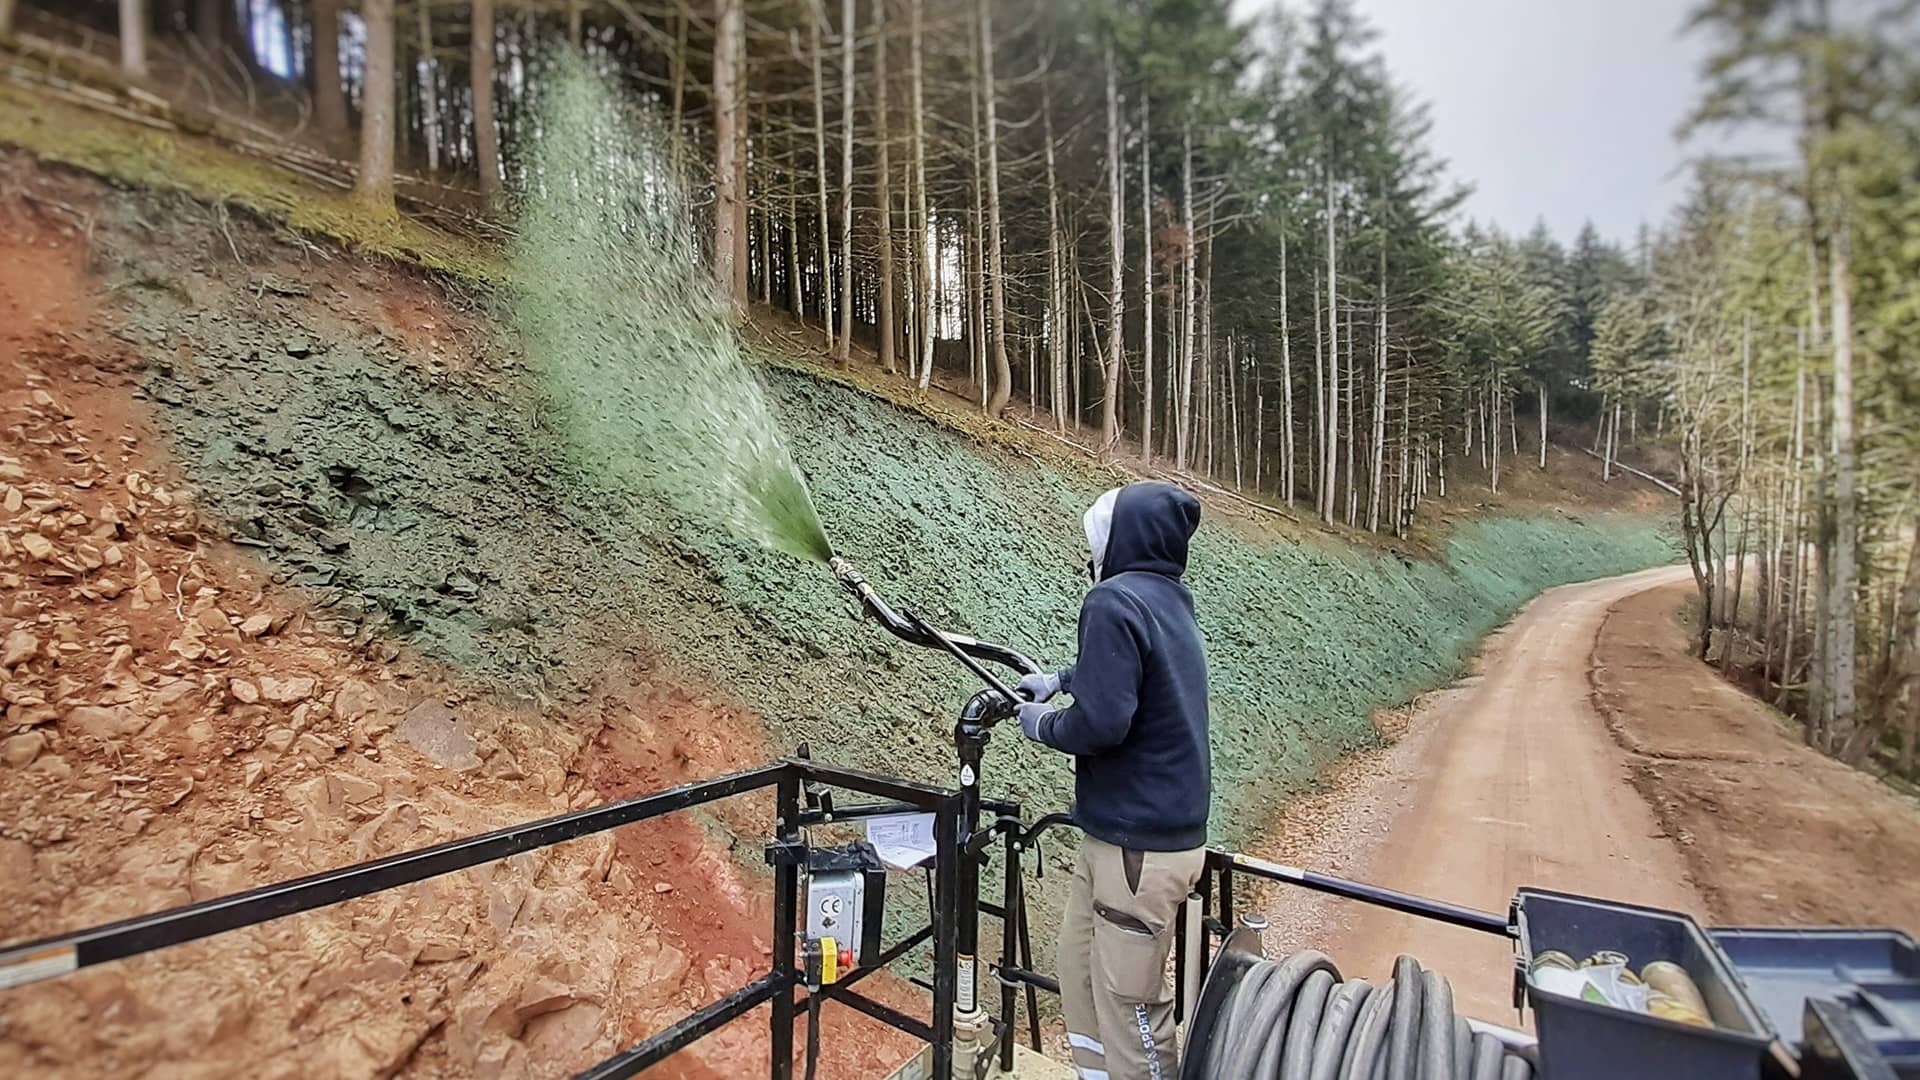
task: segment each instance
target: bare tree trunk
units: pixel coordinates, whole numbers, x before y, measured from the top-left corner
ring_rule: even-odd
[[[735,130],[739,108],[737,80],[739,71],[736,54],[743,30],[742,0],[716,0],[715,22],[716,28],[713,80],[713,101],[715,141],[714,281],[720,292],[737,302],[739,298],[734,294],[737,220],[736,207],[743,194],[737,190],[738,174],[735,168],[736,143]]]
[[[1829,457],[1826,448],[1831,432],[1815,424],[1807,442],[1812,449],[1812,471],[1815,481],[1811,510],[1813,541],[1813,570],[1809,586],[1811,641],[1807,737],[1810,745],[1825,750],[1832,717],[1831,686],[1832,682],[1831,585],[1833,558],[1833,527]],[[1809,419],[1826,417],[1829,406],[1824,395],[1824,383],[1816,378],[1810,387]]]
[[[827,170],[825,122],[822,30],[827,18],[823,0],[812,0],[809,23],[810,59],[814,105],[814,120],[818,237],[818,253],[817,274],[819,301],[824,330],[830,342],[834,331],[834,298],[832,284],[832,254],[828,197],[829,180]]]
[[[799,214],[799,149],[790,132],[788,136],[788,182],[786,239],[788,270],[788,304],[795,321],[804,324],[805,302],[799,244],[800,223]]]
[[[1144,324],[1142,340],[1143,363],[1142,456],[1149,464],[1154,460],[1153,427],[1155,379],[1154,366],[1153,242],[1152,219],[1152,176],[1150,168],[1150,123],[1149,94],[1142,92],[1141,97],[1141,135],[1142,281],[1142,309]]]
[[[842,127],[840,267],[839,284],[840,329],[837,350],[837,363],[844,368],[850,362],[853,313],[853,264],[852,249],[854,121],[857,43],[856,0],[842,0]]]
[[[211,53],[216,52],[221,48],[225,21],[225,12],[229,7],[225,0],[195,0],[193,28],[202,45]],[[11,32],[11,17],[15,7],[15,0],[0,0],[0,37]]]
[[[1784,472],[1780,484],[1763,487],[1760,501],[1755,513],[1757,535],[1755,544],[1756,604],[1754,635],[1760,648],[1760,689],[1763,696],[1774,676],[1774,658],[1779,635],[1776,619],[1780,564],[1779,536],[1780,514],[1784,496]]]
[[[981,81],[985,107],[985,128],[988,157],[987,178],[990,247],[987,257],[987,275],[990,288],[993,355],[993,392],[985,410],[991,415],[999,416],[1012,396],[1012,377],[1006,348],[1002,226],[997,125],[997,89],[994,73],[993,36],[991,19],[993,0],[978,0],[981,49]]]
[[[567,0],[566,6],[567,28],[567,40],[573,47],[578,48],[582,45],[583,35],[583,11],[582,0]]]
[[[139,78],[148,74],[147,52],[148,20],[148,8],[146,0],[119,0],[119,31],[121,66],[126,75]]]
[[[1189,417],[1189,460],[1202,475],[1213,473],[1213,371],[1214,361],[1213,310],[1211,289],[1212,247],[1210,234],[1212,223],[1212,203],[1210,199],[1200,225],[1200,235],[1208,237],[1202,244],[1197,282],[1199,311],[1199,348],[1195,359],[1197,384],[1188,388],[1197,398]]]
[[[1376,368],[1374,400],[1372,462],[1368,498],[1368,529],[1375,532],[1379,530],[1382,488],[1384,478],[1387,404],[1387,293],[1385,248],[1383,244],[1379,254],[1380,284],[1377,337],[1375,344]]]
[[[1169,271],[1166,293],[1166,334],[1165,395],[1160,452],[1162,457],[1171,457],[1176,450],[1178,385],[1182,354],[1181,345],[1183,330],[1180,316],[1183,302],[1184,279],[1180,269]]]
[[[913,161],[918,241],[915,253],[917,272],[916,286],[921,350],[918,384],[923,391],[929,386],[933,364],[938,314],[933,303],[931,278],[937,268],[930,250],[934,242],[930,222],[926,185],[924,81],[923,72],[923,18],[924,0],[910,0],[910,18],[913,121]]]
[[[1250,390],[1253,395],[1254,430],[1252,436],[1253,486],[1256,492],[1263,491],[1264,437],[1264,394],[1259,385],[1257,365],[1250,373]]]
[[[363,85],[360,148],[355,194],[356,199],[385,212],[392,212],[394,177],[395,24],[393,0],[362,0],[361,15],[365,29],[364,81]]]
[[[1829,603],[1832,619],[1832,688],[1833,722],[1829,751],[1856,765],[1863,761],[1867,747],[1854,737],[1858,726],[1856,672],[1856,609],[1859,574],[1857,562],[1858,530],[1851,291],[1850,266],[1850,233],[1844,224],[1830,245],[1831,326],[1833,351],[1831,432],[1833,449],[1834,548]]]
[[[1344,330],[1347,353],[1344,386],[1345,443],[1344,452],[1344,483],[1346,491],[1346,507],[1343,520],[1349,528],[1357,527],[1358,489],[1355,483],[1356,417],[1356,400],[1357,372],[1355,340],[1352,321],[1352,309],[1350,305]]]
[[[1229,333],[1226,357],[1226,375],[1224,386],[1227,402],[1226,406],[1228,433],[1231,444],[1235,490],[1243,489],[1241,435],[1237,387],[1240,362],[1238,354],[1238,343],[1233,335]]]
[[[763,104],[760,111],[758,128],[762,131],[762,137],[753,159],[759,178],[757,201],[750,194],[749,203],[759,202],[758,222],[760,287],[761,303],[771,308],[773,301],[774,271],[778,261],[774,254],[775,233],[772,188],[776,170],[771,156],[772,130],[769,105]]]
[[[968,237],[969,285],[963,295],[968,306],[970,375],[976,390],[976,403],[984,414],[987,409],[991,387],[987,368],[990,353],[987,338],[987,294],[984,192],[976,188],[972,235]]]
[[[967,337],[969,353],[969,374],[976,387],[979,407],[986,412],[990,391],[986,369],[988,358],[985,331],[987,297],[986,269],[984,137],[981,124],[981,101],[985,94],[981,75],[981,38],[968,21],[966,37],[973,80],[969,89],[970,125],[972,153],[972,212],[967,252],[967,283],[962,292],[967,308]]]
[[[741,29],[735,41],[734,64],[736,70],[735,87],[733,143],[734,199],[734,240],[733,277],[730,294],[743,311],[750,302],[749,277],[750,262],[749,239],[751,234],[749,209],[751,196],[748,156],[749,129],[751,121],[751,97],[746,48],[746,34],[743,16]]]
[[[1395,533],[1404,538],[1411,523],[1413,509],[1418,499],[1419,492],[1409,479],[1409,470],[1411,462],[1411,429],[1410,420],[1412,396],[1412,362],[1409,358],[1403,379],[1402,396],[1402,419],[1399,452],[1398,487],[1396,502],[1397,507]]]
[[[470,80],[475,131],[475,147],[479,190],[484,200],[491,202],[501,191],[501,179],[494,109],[494,55],[495,43],[494,0],[474,0],[471,7]],[[721,139],[717,162],[725,162],[730,142]],[[717,0],[723,12],[729,2],[738,4],[739,0]],[[729,82],[732,76],[731,65],[727,65]]]
[[[1741,504],[1740,529],[1732,573],[1732,586],[1725,602],[1726,615],[1725,622],[1730,632],[1723,660],[1723,671],[1731,671],[1733,647],[1739,635],[1739,615],[1743,593],[1745,564],[1750,537],[1751,509],[1749,465],[1752,439],[1751,414],[1751,313],[1743,320],[1742,355],[1741,415],[1738,452],[1739,468],[1738,481]]]
[[[1110,305],[1107,351],[1104,360],[1104,383],[1101,407],[1101,449],[1110,452],[1120,439],[1120,397],[1124,352],[1124,184],[1121,163],[1121,107],[1112,42],[1108,39],[1104,51],[1108,130]]]
[[[434,57],[430,8],[426,2],[415,3],[416,10],[419,63],[419,81],[423,114],[423,124],[429,173],[439,173],[441,162],[439,98],[440,94],[437,75],[437,61]]]
[[[1071,318],[1067,283],[1064,268],[1064,239],[1061,234],[1050,89],[1043,84],[1043,131],[1048,202],[1048,278],[1049,296],[1047,336],[1049,367],[1049,397],[1056,430],[1062,432],[1066,430],[1070,411],[1065,327]]]
[[[1782,685],[1781,704],[1786,700],[1786,687],[1794,682],[1794,652],[1800,628],[1804,563],[1803,497],[1804,493],[1805,419],[1807,379],[1804,350],[1798,354],[1794,406],[1791,465],[1791,490],[1784,533],[1790,560],[1787,570],[1786,614],[1780,681]]]
[[[1725,601],[1725,624],[1729,632],[1722,668],[1723,672],[1731,672],[1733,647],[1740,633],[1740,613],[1750,536],[1749,531],[1751,519],[1750,510],[1743,494],[1742,501],[1740,527],[1731,570],[1731,585]]]
[[[1280,237],[1280,296],[1279,300],[1280,328],[1280,347],[1282,367],[1282,408],[1283,434],[1281,466],[1282,474],[1280,493],[1287,504],[1292,505],[1295,493],[1295,439],[1290,347],[1287,241],[1284,229]]]
[[[1610,482],[1618,443],[1618,432],[1622,405],[1617,396],[1614,402],[1611,419],[1607,426],[1603,462],[1603,481]]]
[[[1545,470],[1547,466],[1548,422],[1548,393],[1546,384],[1543,379],[1537,383],[1537,389],[1539,420],[1539,448],[1538,464],[1540,469]]]
[[[1038,379],[1039,362],[1038,353],[1038,335],[1029,335],[1028,348],[1029,422],[1037,419],[1038,404],[1040,399]]]
[[[1182,270],[1184,279],[1185,305],[1183,316],[1181,355],[1178,362],[1177,401],[1175,424],[1175,469],[1183,472],[1188,466],[1191,430],[1191,397],[1195,347],[1197,282],[1195,259],[1198,240],[1192,182],[1192,144],[1190,116],[1183,126],[1182,186],[1186,231]]]
[[[328,146],[336,149],[344,144],[348,125],[345,96],[342,88],[339,51],[339,0],[311,0],[312,62],[314,124]]]
[[[1329,425],[1327,414],[1328,397],[1325,377],[1323,311],[1320,301],[1320,276],[1317,268],[1315,272],[1311,307],[1314,313],[1314,438],[1309,442],[1311,462],[1309,472],[1316,500],[1316,509],[1326,516],[1326,495],[1325,464],[1329,458],[1327,444]]]
[[[1323,474],[1321,488],[1322,515],[1325,523],[1332,524],[1335,512],[1336,452],[1339,414],[1339,376],[1337,260],[1337,249],[1333,183],[1330,168],[1324,177],[1325,191],[1327,310],[1327,327],[1329,350],[1327,427],[1323,444]]]
[[[890,375],[897,372],[895,311],[894,306],[894,263],[887,53],[887,0],[876,0],[874,7],[873,30],[876,43],[876,123],[879,158],[877,204],[879,212],[879,247],[880,269],[877,335],[882,366]]]
[[[1681,525],[1690,567],[1701,601],[1700,618],[1694,648],[1697,658],[1706,659],[1711,638],[1712,618],[1717,592],[1713,570],[1716,560],[1712,544],[1716,522],[1708,519],[1705,494],[1700,475],[1699,433],[1696,420],[1683,426],[1680,458],[1681,476]]]
[[[1884,681],[1880,725],[1882,730],[1894,730],[1904,706],[1905,722],[1903,727],[1898,771],[1912,779],[1920,759],[1920,523],[1916,521],[1894,619],[1889,620],[1888,634],[1891,650]]]
[[[1070,288],[1075,306],[1070,313],[1072,326],[1071,347],[1069,351],[1069,380],[1072,423],[1076,430],[1083,424],[1085,412],[1083,398],[1085,384],[1082,367],[1086,344],[1090,340],[1097,342],[1097,328],[1094,324],[1091,305],[1087,297],[1085,281],[1080,273],[1077,244],[1069,244],[1064,253],[1063,286]],[[1076,222],[1070,229],[1077,238],[1080,231]]]
[[[1498,426],[1500,397],[1504,392],[1504,386],[1496,390],[1490,380],[1486,412],[1490,413],[1486,445],[1491,446],[1490,459],[1490,485],[1492,493],[1497,494],[1500,474],[1499,468],[1500,456],[1498,449],[1499,443],[1499,430]]]
[[[1065,313],[1068,309],[1066,284],[1063,279],[1063,243],[1061,232],[1050,87],[1042,83],[1043,142],[1048,214],[1048,295],[1046,311],[1046,335],[1048,350],[1048,397],[1056,431],[1064,432],[1068,423],[1066,353],[1063,345]]]
[[[689,28],[692,21],[687,0],[676,0],[675,7],[676,42],[671,61],[671,112],[670,127],[671,133],[672,174],[675,182],[685,182],[681,153],[683,128]]]

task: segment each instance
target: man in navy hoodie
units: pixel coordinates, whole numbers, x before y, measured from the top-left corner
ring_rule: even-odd
[[[1173,1080],[1179,1073],[1167,964],[1178,912],[1203,870],[1211,780],[1206,663],[1190,593],[1180,581],[1201,510],[1196,498],[1165,483],[1136,483],[1104,493],[1084,517],[1093,583],[1079,614],[1077,662],[1057,673],[1026,676],[1019,687],[1033,699],[1019,708],[1026,736],[1075,757],[1074,820],[1086,833],[1059,938],[1058,971],[1073,1058],[1084,1080]],[[1046,703],[1062,691],[1074,699],[1065,709]]]

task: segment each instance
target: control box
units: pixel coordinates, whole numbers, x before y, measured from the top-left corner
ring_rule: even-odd
[[[812,847],[807,850],[802,902],[804,925],[799,949],[810,985],[829,985],[845,977],[852,968],[878,964],[881,951],[880,941],[886,879],[886,869],[869,843],[861,841],[835,847]]]

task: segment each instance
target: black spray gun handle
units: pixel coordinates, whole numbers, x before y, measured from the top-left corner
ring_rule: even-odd
[[[940,630],[912,613],[899,613],[887,604],[846,559],[835,556],[830,564],[835,576],[860,605],[863,612],[872,617],[888,632],[909,643],[948,652],[1006,702],[1002,715],[1010,713],[1015,705],[1028,699],[1027,695],[1010,688],[986,668],[981,661],[1000,664],[1024,674],[1036,674],[1042,670],[1037,663],[1018,651],[1002,645]]]

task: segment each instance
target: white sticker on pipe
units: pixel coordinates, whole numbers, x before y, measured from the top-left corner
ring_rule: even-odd
[[[976,1007],[976,977],[975,958],[969,955],[962,955],[957,958],[958,985],[956,995],[956,1011],[963,1014],[972,1012]]]
[[[0,961],[0,991],[71,972],[77,969],[77,952],[74,946],[63,946]]]

